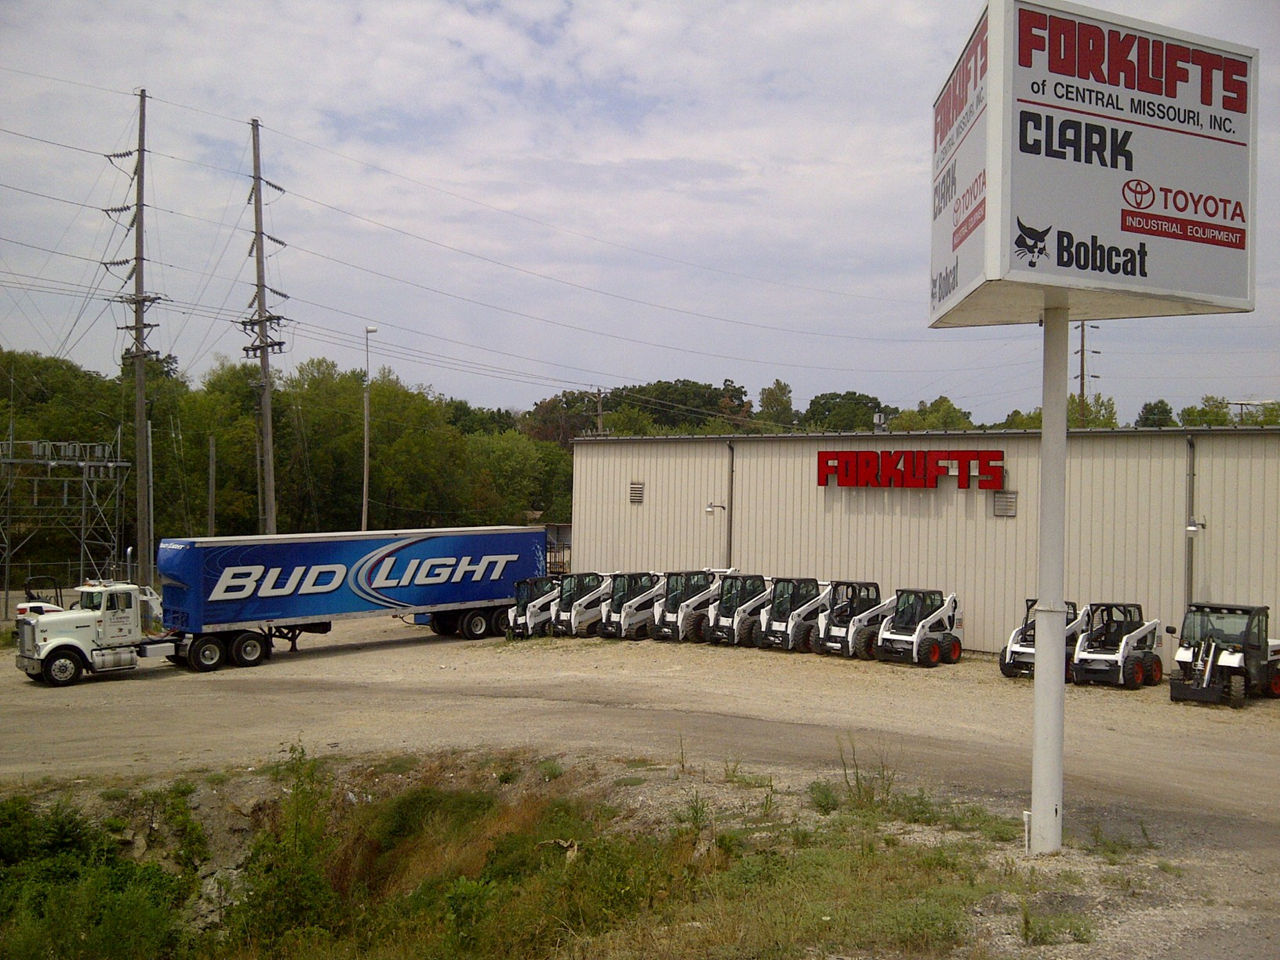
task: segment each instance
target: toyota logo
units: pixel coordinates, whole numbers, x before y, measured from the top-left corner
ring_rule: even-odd
[[[1133,208],[1141,210],[1149,208],[1155,201],[1155,190],[1146,180],[1136,179],[1130,179],[1123,185],[1122,196],[1125,203]]]

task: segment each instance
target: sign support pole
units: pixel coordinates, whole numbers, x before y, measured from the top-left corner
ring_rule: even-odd
[[[1068,383],[1069,312],[1060,293],[1046,291],[1043,324],[1043,366],[1039,527],[1039,582],[1035,621],[1036,667],[1034,681],[1032,788],[1029,852],[1033,854],[1053,854],[1061,850],[1062,826],[1064,721],[1065,605],[1063,596],[1065,559],[1066,442]]]

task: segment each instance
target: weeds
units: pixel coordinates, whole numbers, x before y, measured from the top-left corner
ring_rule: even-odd
[[[826,817],[840,808],[840,797],[835,784],[826,780],[812,781],[808,787],[809,798],[815,810]]]
[[[1094,928],[1087,918],[1075,913],[1036,913],[1025,899],[1021,903],[1021,935],[1023,943],[1030,946],[1043,946],[1061,943],[1064,937],[1074,943],[1091,943],[1094,939]]]

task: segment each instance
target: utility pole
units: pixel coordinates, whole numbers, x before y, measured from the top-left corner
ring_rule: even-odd
[[[252,133],[254,214],[255,218],[254,246],[256,273],[255,315],[253,320],[241,322],[246,328],[255,327],[255,340],[250,346],[243,348],[247,356],[259,357],[261,376],[260,429],[262,460],[262,502],[260,513],[263,518],[264,533],[276,534],[276,506],[272,422],[272,387],[269,354],[282,351],[283,342],[272,338],[272,331],[282,318],[268,312],[266,301],[265,263],[262,200],[262,180],[259,141],[259,121],[255,117],[251,122]]]
[[[1080,335],[1080,347],[1078,351],[1079,359],[1079,408],[1081,418],[1085,416],[1087,397],[1086,355],[1090,354],[1100,355],[1101,351],[1093,350],[1086,350],[1086,328],[1091,327],[1098,330],[1097,324],[1089,324],[1083,321],[1079,323]]]
[[[133,228],[135,236],[134,275],[134,294],[123,299],[133,306],[133,345],[123,356],[125,361],[132,360],[134,372],[135,400],[136,519],[137,583],[150,586],[154,583],[154,554],[152,520],[151,454],[146,401],[146,360],[158,355],[146,346],[147,332],[156,325],[145,323],[145,312],[148,305],[159,298],[145,294],[144,269],[144,202],[146,139],[146,92],[144,88],[139,95],[138,141],[135,174],[136,197]]]

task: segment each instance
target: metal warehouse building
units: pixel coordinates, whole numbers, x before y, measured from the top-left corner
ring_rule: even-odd
[[[1023,616],[1025,598],[1036,595],[1040,437],[1034,432],[940,433],[628,438],[580,437],[574,446],[574,570],[671,570],[728,566],[766,575],[878,581],[885,594],[898,587],[937,588],[957,594],[965,615],[966,647],[996,653]],[[1280,428],[1074,431],[1068,437],[1066,598],[1082,604],[1092,601],[1140,602],[1147,617],[1178,626],[1187,599],[1280,605]]]

